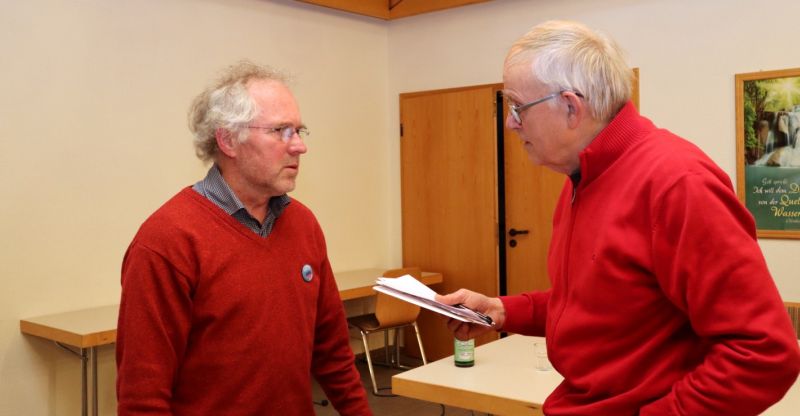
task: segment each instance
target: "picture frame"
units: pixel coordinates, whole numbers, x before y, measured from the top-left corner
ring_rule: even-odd
[[[737,196],[755,218],[758,237],[773,238],[800,238],[800,68],[735,74],[737,186]]]

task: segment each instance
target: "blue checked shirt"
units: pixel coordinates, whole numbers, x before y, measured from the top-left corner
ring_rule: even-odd
[[[243,204],[236,196],[228,185],[224,180],[218,167],[215,163],[209,170],[206,177],[202,180],[193,185],[192,189],[212,202],[255,233],[264,238],[269,235],[275,222],[289,203],[291,199],[286,194],[274,197],[269,200],[267,215],[263,223],[250,215]]]

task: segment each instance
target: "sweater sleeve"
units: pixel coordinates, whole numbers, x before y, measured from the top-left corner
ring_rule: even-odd
[[[702,362],[675,384],[667,395],[642,408],[640,415],[754,415],[760,413],[782,397],[795,380],[800,369],[800,352],[786,311],[757,244],[753,219],[735,196],[723,173],[688,172],[665,190],[654,212],[655,224],[652,238],[655,274],[662,289],[671,302],[686,314],[694,331],[708,343],[706,355]]]
[[[505,322],[500,330],[524,335],[535,336],[545,336],[545,328],[547,305],[551,292],[549,290],[542,292],[533,292],[512,296],[503,296],[499,298],[503,304],[506,313]]]
[[[353,353],[349,343],[349,336],[344,309],[327,256],[321,268],[321,287],[317,310],[316,326],[312,364],[312,372],[335,408],[342,416],[372,416],[367,400],[366,394],[356,367]]]
[[[134,241],[125,256],[122,269],[122,295],[119,314],[116,353],[117,357],[117,384],[118,416],[136,415],[173,415],[170,404],[175,376],[184,355],[190,324],[190,301],[188,280],[160,255]]]

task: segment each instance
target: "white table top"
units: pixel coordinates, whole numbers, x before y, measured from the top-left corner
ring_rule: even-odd
[[[392,392],[398,395],[500,415],[541,415],[541,405],[553,389],[561,382],[562,378],[555,370],[539,371],[535,369],[533,344],[543,338],[512,335],[476,348],[474,367],[460,368],[454,365],[453,356],[392,376]],[[762,414],[769,416],[797,416],[800,412],[800,379],[797,380],[783,399]]]
[[[541,405],[549,394],[563,379],[555,370],[539,371],[535,369],[533,346],[536,341],[542,341],[543,338],[514,335],[477,347],[475,353],[475,366],[461,369],[453,364],[453,356],[392,376],[392,390],[394,394],[500,415],[541,415]]]

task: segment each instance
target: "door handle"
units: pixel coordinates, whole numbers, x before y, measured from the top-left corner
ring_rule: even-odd
[[[512,227],[509,231],[509,235],[512,237],[514,237],[517,235],[525,234],[529,234],[529,230],[517,230],[513,228]]]

